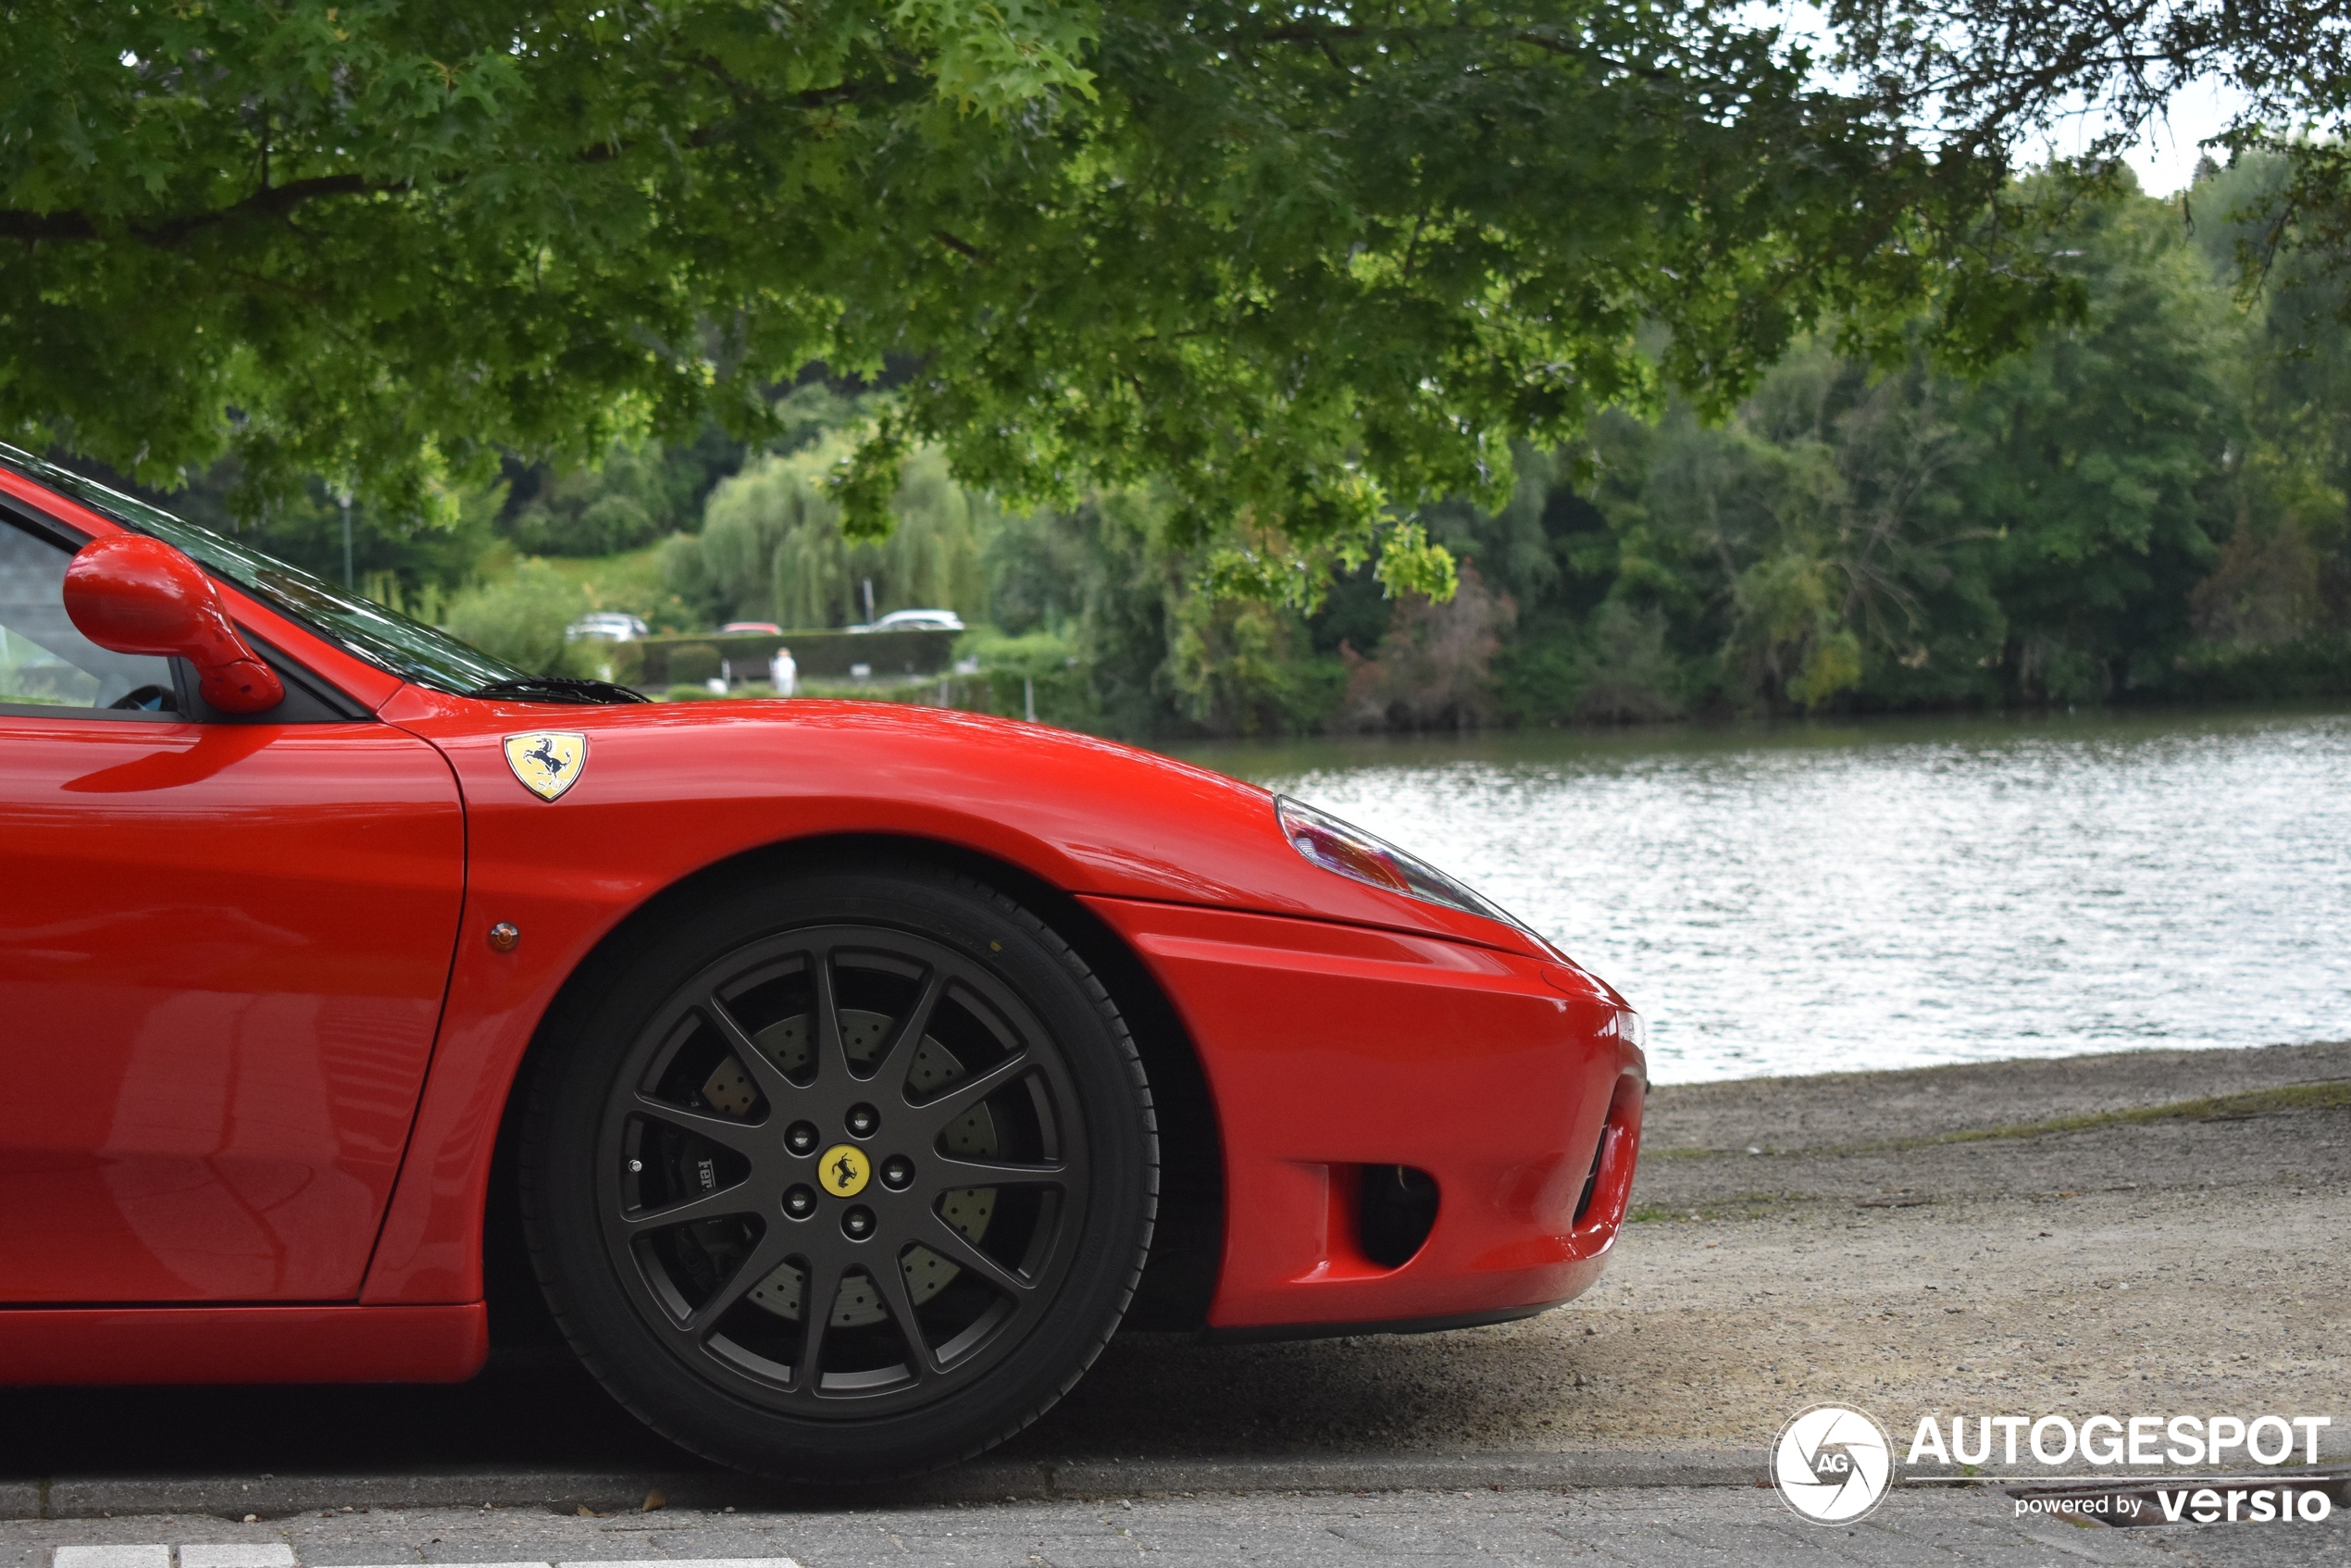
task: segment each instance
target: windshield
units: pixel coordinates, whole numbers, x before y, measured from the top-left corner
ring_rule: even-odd
[[[437,629],[323,580],[255,550],[17,449],[0,444],[0,462],[131,529],[164,540],[270,605],[358,656],[417,684],[457,694],[468,694],[505,682],[530,682],[529,676]]]

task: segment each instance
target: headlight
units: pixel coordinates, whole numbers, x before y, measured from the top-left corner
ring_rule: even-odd
[[[1371,834],[1291,798],[1280,795],[1275,801],[1277,815],[1284,835],[1303,857],[1323,868],[1380,889],[1497,920],[1537,936],[1519,920],[1453,878]]]

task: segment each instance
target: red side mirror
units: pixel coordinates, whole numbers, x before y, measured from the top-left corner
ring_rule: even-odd
[[[199,671],[199,694],[215,709],[227,714],[257,714],[278,706],[285,693],[279,678],[243,639],[229,617],[210,579],[188,556],[162,541],[143,535],[124,534],[96,539],[79,552],[68,565],[63,582],[63,605],[75,627],[98,646],[125,654],[186,658]]]

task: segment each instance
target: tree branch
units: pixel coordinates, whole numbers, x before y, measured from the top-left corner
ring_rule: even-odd
[[[993,256],[944,230],[932,230],[932,238],[944,246],[984,267],[992,267],[996,264]]]
[[[85,216],[77,212],[44,213],[18,210],[0,210],[0,238],[35,242],[46,240],[88,240],[99,238],[98,231]]]
[[[281,218],[311,201],[340,195],[378,193],[407,188],[408,181],[373,181],[359,174],[338,174],[260,189],[237,203],[208,212],[186,215],[155,223],[124,225],[121,233],[154,246],[168,248],[197,231],[244,218]],[[44,213],[22,210],[0,210],[0,238],[31,241],[50,240],[86,241],[106,238],[106,231],[85,213],[71,211]]]

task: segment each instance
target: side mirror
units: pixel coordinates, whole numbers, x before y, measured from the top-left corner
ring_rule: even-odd
[[[65,574],[62,594],[65,610],[76,628],[94,644],[118,653],[186,658],[199,674],[199,694],[214,710],[233,715],[261,714],[278,705],[285,696],[281,681],[243,640],[229,617],[210,579],[188,556],[164,541],[144,535],[122,534],[94,540],[75,554]]]

